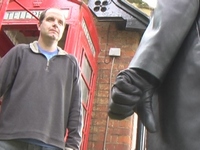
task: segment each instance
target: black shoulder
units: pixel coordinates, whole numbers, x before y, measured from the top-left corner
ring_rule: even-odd
[[[7,52],[6,56],[7,55],[16,55],[20,53],[25,50],[29,49],[29,47],[30,49],[29,44],[18,44],[14,46]]]
[[[74,65],[78,65],[78,63],[77,58],[73,55],[71,54],[67,54],[67,56],[70,60],[71,62],[72,60],[72,63],[76,64]]]
[[[14,48],[21,49],[25,49],[30,48],[30,45],[28,44],[18,44],[14,46]]]
[[[9,50],[11,51],[20,50],[29,49],[30,48],[29,44],[18,44],[16,45]]]

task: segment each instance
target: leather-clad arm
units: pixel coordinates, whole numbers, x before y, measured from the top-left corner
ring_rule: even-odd
[[[144,33],[139,46],[134,57],[129,65],[129,68],[138,68],[144,70],[148,72],[157,78],[162,81],[164,76],[174,59],[189,31],[194,22],[199,10],[199,0],[158,0],[157,8],[155,9],[153,14],[149,25]]]

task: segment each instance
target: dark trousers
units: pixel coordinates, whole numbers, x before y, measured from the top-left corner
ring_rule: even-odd
[[[16,140],[0,140],[0,150],[61,150],[60,148],[44,147],[36,145],[35,145],[28,143]]]

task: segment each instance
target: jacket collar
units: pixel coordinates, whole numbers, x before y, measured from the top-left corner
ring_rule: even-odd
[[[35,42],[30,43],[30,47],[32,51],[36,53],[40,53],[37,45],[38,41],[33,41]],[[67,55],[68,53],[60,48],[61,47],[57,47],[58,49],[58,55]]]

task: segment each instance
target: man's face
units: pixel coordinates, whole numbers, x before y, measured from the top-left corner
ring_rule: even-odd
[[[48,10],[47,11],[44,19],[41,24],[40,22],[38,25],[38,29],[40,32],[40,36],[45,39],[46,38],[58,41],[60,40],[63,34],[65,27],[65,19],[64,15],[63,15],[61,10],[53,8]]]

